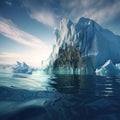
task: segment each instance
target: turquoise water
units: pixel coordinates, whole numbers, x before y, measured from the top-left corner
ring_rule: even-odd
[[[45,72],[41,71],[35,71],[32,75],[20,74],[13,74],[11,70],[9,69],[0,69],[0,120],[120,120],[120,78],[112,77],[89,76],[69,75],[62,75],[46,74]]]

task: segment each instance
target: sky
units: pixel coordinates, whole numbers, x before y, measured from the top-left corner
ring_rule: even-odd
[[[60,24],[61,19],[66,18],[75,21],[79,20],[80,17],[86,17],[94,20],[103,27],[108,29],[112,31],[114,33],[118,35],[120,35],[120,0],[0,0],[0,64],[15,64],[17,60],[18,61],[23,61],[33,66],[39,66],[42,60],[46,60],[49,56],[52,50],[52,47],[54,43],[55,38],[54,33],[54,29],[59,27],[59,22]]]

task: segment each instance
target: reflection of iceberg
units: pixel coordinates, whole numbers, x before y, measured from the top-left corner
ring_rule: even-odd
[[[95,85],[94,76],[87,76],[71,75],[61,75],[63,76],[59,75],[56,75],[56,77],[52,79],[52,83],[51,84],[53,88],[54,86],[55,90],[56,88],[58,92],[62,93],[71,94],[75,93],[84,94],[89,92],[91,94],[95,94],[91,92],[95,92],[91,90],[93,90],[93,86]],[[88,80],[89,78],[89,82]]]
[[[115,79],[111,77],[95,76],[90,76],[86,75],[88,76],[74,75],[56,75],[54,79],[53,77],[51,80],[51,83],[49,84],[51,84],[53,88],[55,88],[58,92],[68,94],[73,94],[77,93],[83,96],[112,96],[119,94],[120,94],[119,89],[114,86],[116,83],[117,82],[113,80]],[[119,78],[118,80],[120,80]]]
[[[114,65],[111,60],[108,60],[100,69],[96,69],[96,73],[97,75],[106,76],[119,76],[120,74],[120,64],[118,64]]]
[[[17,63],[13,68],[14,73],[21,73],[32,74],[33,69],[28,66],[25,62],[21,63],[17,61]]]

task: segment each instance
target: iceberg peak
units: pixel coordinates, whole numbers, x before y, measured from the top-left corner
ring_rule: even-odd
[[[88,18],[82,17],[78,20],[78,23],[86,23],[87,21],[87,23],[92,21],[94,21]]]

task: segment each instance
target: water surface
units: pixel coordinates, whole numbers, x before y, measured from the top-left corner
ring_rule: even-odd
[[[31,75],[21,74],[17,74],[11,73],[13,72],[8,69],[1,69],[0,72],[0,120],[120,120],[120,78],[112,77],[89,76],[71,75],[62,75],[46,74],[45,72],[41,71],[36,71]]]

